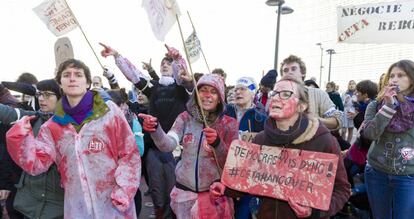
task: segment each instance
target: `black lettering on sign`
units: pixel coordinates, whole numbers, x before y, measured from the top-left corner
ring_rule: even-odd
[[[311,160],[311,161],[302,160],[300,163],[299,168],[299,169],[311,172],[316,172],[314,173],[322,174],[324,172],[325,164],[321,163],[320,162]]]
[[[378,30],[381,31],[397,30],[401,30],[410,29],[408,30],[414,29],[414,20],[398,20],[400,21],[395,21],[379,22],[378,26]]]
[[[380,14],[389,13],[396,13],[401,12],[401,4],[398,4],[394,5],[382,5],[376,6],[362,7],[356,8],[358,7],[353,7],[343,8],[342,11],[342,17],[364,15]]]
[[[289,158],[289,162],[288,166],[291,168],[295,168],[296,166],[296,160],[294,159]]]

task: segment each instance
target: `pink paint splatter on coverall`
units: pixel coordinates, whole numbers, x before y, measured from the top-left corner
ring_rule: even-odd
[[[28,122],[28,118],[23,118],[12,127],[7,134],[7,144],[9,153],[15,162],[27,172],[34,175],[47,171],[50,165],[55,162],[62,177],[62,184],[65,190],[64,211],[64,218],[136,218],[135,207],[133,198],[139,186],[141,170],[141,162],[134,136],[121,110],[112,102],[108,100],[107,105],[110,111],[96,120],[92,120],[84,125],[78,134],[72,124],[62,126],[51,119],[42,126],[37,139],[35,139],[31,130],[26,130],[22,127]]]

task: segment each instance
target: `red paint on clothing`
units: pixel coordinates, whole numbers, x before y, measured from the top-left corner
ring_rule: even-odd
[[[183,142],[186,143],[192,143],[193,141],[193,134],[191,133],[186,133],[184,137],[183,138]]]

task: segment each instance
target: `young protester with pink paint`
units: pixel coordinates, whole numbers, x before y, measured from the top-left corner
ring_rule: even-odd
[[[103,57],[113,56],[118,67],[127,79],[138,89],[149,98],[148,114],[158,118],[161,125],[165,132],[169,131],[178,115],[186,110],[186,104],[189,98],[189,93],[193,90],[192,78],[185,69],[186,69],[185,61],[177,50],[171,47],[166,46],[168,52],[162,60],[160,67],[161,78],[155,79],[153,70],[149,72],[153,80],[151,80],[139,70],[126,58],[122,56],[119,52],[107,45],[100,43],[105,48],[100,52]],[[149,178],[149,185],[151,189],[151,196],[154,204],[156,219],[175,219],[170,206],[170,194],[175,184],[175,178],[174,171],[176,162],[171,152],[162,152],[151,142],[146,142],[149,149],[146,155],[146,167]]]
[[[253,143],[261,145],[280,147],[335,154],[341,157],[340,151],[337,140],[332,136],[327,128],[316,118],[307,113],[309,104],[303,83],[296,78],[291,76],[284,76],[281,80],[276,83],[274,89],[270,92],[269,117],[266,121],[264,126],[264,130],[255,136]],[[346,173],[342,159],[339,159],[329,210],[323,211],[300,205],[292,200],[285,201],[267,197],[261,197],[257,218],[281,218],[285,219],[296,218],[329,218],[337,213],[344,205],[347,202],[350,195],[350,186],[347,180]],[[221,182],[214,182],[210,188],[210,192],[213,197],[221,197],[224,195],[235,197],[242,197],[243,193],[226,188]]]
[[[150,132],[155,144],[161,151],[170,152],[174,150],[178,144],[183,146],[181,159],[178,163],[175,171],[176,175],[176,184],[171,193],[171,206],[178,219],[203,218],[219,219],[228,218],[232,218],[233,212],[232,202],[230,198],[224,197],[214,200],[210,199],[209,192],[209,186],[215,181],[220,180],[221,169],[224,165],[229,147],[232,141],[238,138],[238,124],[235,119],[225,115],[224,86],[223,81],[219,76],[212,74],[202,75],[197,84],[200,101],[198,106],[195,91],[187,104],[187,110],[179,115],[168,133],[164,133],[162,125],[156,117],[143,114],[138,115],[144,119],[143,126],[145,130]],[[205,127],[200,107],[203,110],[208,127]]]
[[[55,78],[65,95],[57,104],[55,115],[41,127],[37,139],[33,134],[30,122],[35,117],[24,117],[13,126],[7,134],[7,147],[12,158],[23,170],[32,175],[37,175],[47,171],[52,164],[56,162],[61,178],[61,183],[65,191],[64,200],[64,218],[136,218],[135,209],[133,199],[140,182],[141,167],[140,158],[134,136],[121,110],[111,101],[105,101],[98,93],[89,90],[91,83],[91,77],[89,69],[82,61],[70,59],[60,65]]]

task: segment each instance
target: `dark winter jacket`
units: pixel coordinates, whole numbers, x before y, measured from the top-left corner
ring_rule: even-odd
[[[259,132],[263,130],[264,126],[264,123],[267,117],[265,114],[261,113],[259,109],[255,108],[251,108],[246,111],[241,119],[240,118],[239,125],[239,131]],[[227,106],[226,104],[226,110],[225,114],[236,119],[237,119],[237,117],[236,106],[228,104]]]
[[[25,115],[32,115],[36,113],[32,111],[27,111],[14,108],[19,106],[16,99],[13,97],[7,89],[3,89],[0,92],[0,100],[2,101],[0,104],[0,174],[0,190],[7,190],[11,191],[16,190],[14,186],[19,180],[22,171],[20,167],[17,166],[11,158],[7,151],[6,142],[6,132],[10,129],[11,125],[10,124],[16,121]]]
[[[2,189],[14,191],[17,187],[17,193],[14,199],[14,208],[29,218],[63,218],[63,200],[64,192],[60,185],[60,177],[54,164],[48,172],[37,176],[32,176],[22,171],[11,159],[5,146],[5,135],[2,134],[2,148],[0,169],[2,173],[0,180]],[[41,125],[48,120],[51,116],[40,112],[27,111],[20,109],[11,107],[6,105],[0,104],[0,129],[1,129],[11,126],[9,124],[14,122],[20,119],[20,117],[28,115],[35,115],[38,117],[32,123],[34,134],[37,135]]]
[[[26,217],[33,218],[63,218],[64,210],[64,191],[61,185],[61,177],[57,170],[57,166],[53,164],[48,171],[37,176],[33,176],[25,172],[22,173],[19,183],[16,184],[17,192],[14,202],[14,208],[25,215]],[[50,116],[42,116],[35,120],[32,126],[34,135],[37,136],[38,133],[42,124],[46,122]]]
[[[172,84],[166,86],[161,84],[156,80],[151,80],[141,77],[140,78],[139,82],[135,84],[135,87],[142,91],[150,100],[148,112],[151,116],[157,117],[164,131],[168,132],[172,126],[174,122],[178,115],[186,110],[186,104],[189,99],[189,95],[185,87],[180,85],[176,82]],[[115,59],[117,65],[122,72],[138,71],[129,61],[129,60],[121,56],[117,56]],[[140,75],[139,72],[135,74]]]
[[[337,109],[341,111],[344,111],[344,108],[342,100],[338,92],[334,91],[332,92],[328,92],[328,94],[333,103],[335,104]]]

